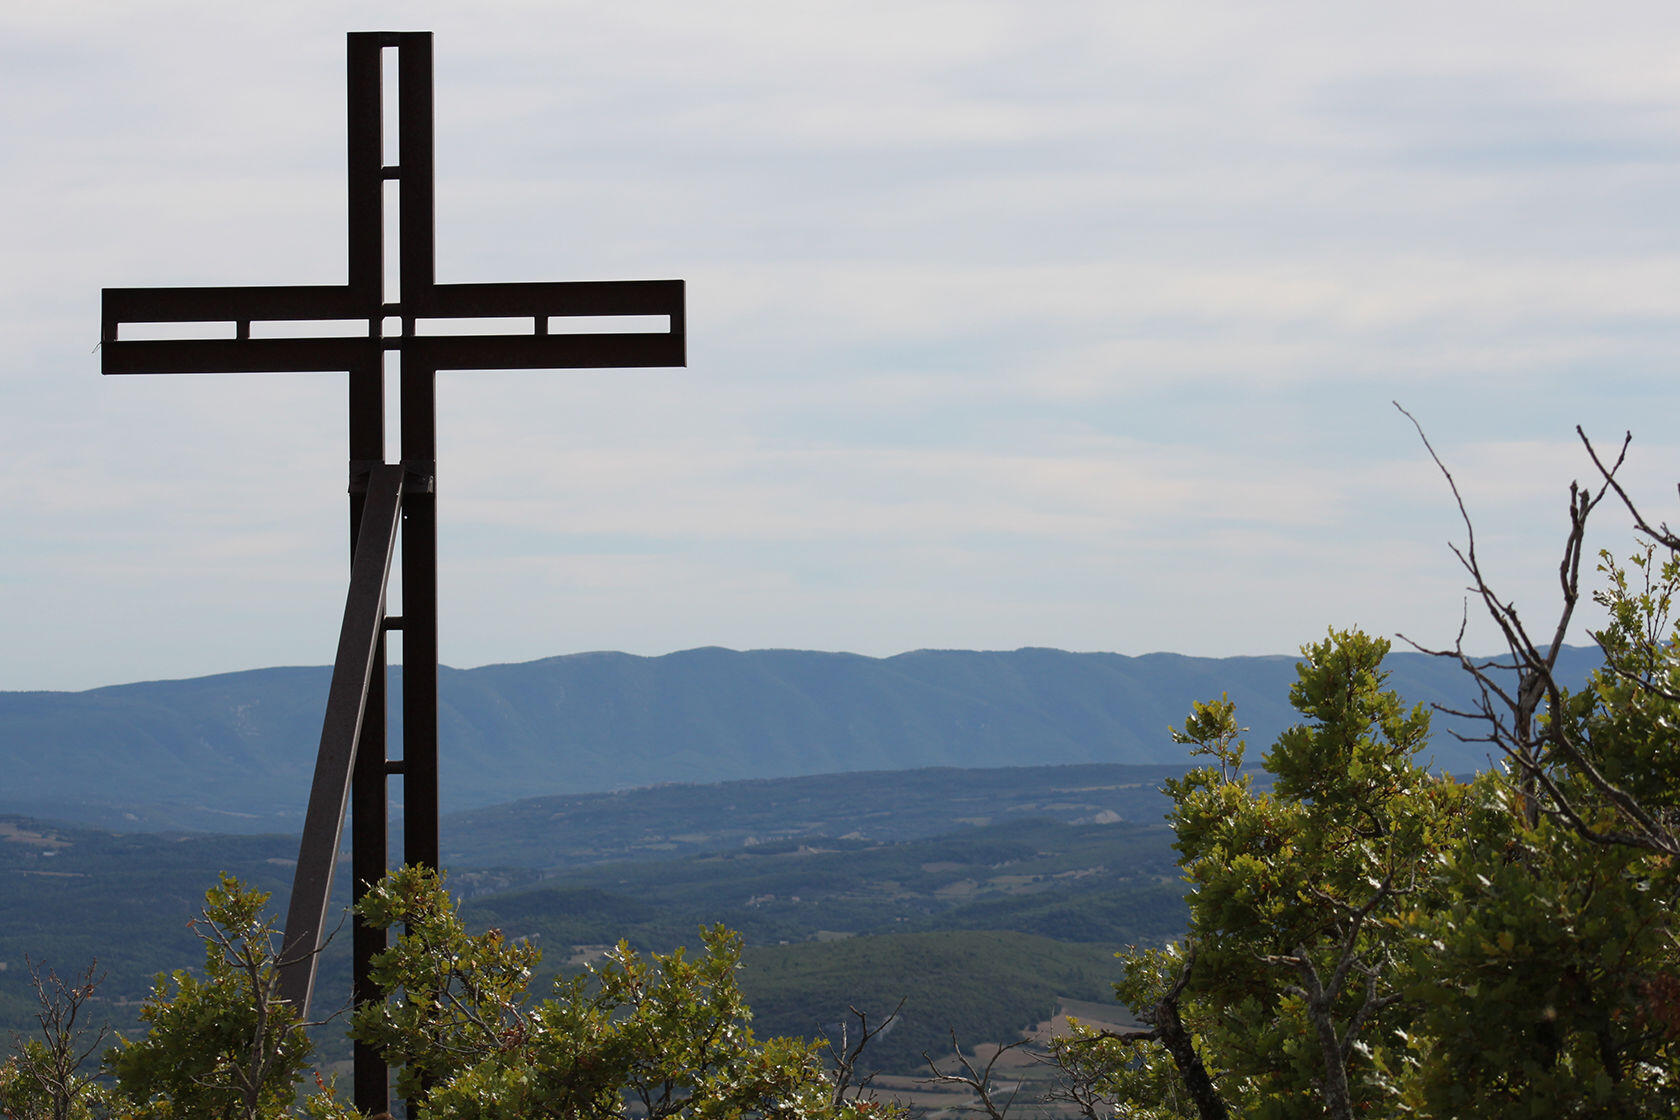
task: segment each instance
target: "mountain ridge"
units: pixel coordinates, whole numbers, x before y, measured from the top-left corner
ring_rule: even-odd
[[[1136,655],[1026,647],[1013,651],[915,650],[883,658],[832,651],[734,650],[712,646],[652,657],[603,650],[439,672],[443,808],[452,812],[540,794],[599,792],[658,784],[943,766],[974,768],[1043,764],[1183,765],[1187,756],[1167,733],[1197,701],[1229,694],[1258,754],[1296,715],[1286,702],[1296,659],[1281,654],[1207,659],[1167,652]],[[75,692],[0,692],[0,809],[117,826],[289,832],[301,822],[330,674],[327,667],[290,666],[167,681],[134,682]],[[1470,683],[1455,664],[1401,651],[1384,664],[1407,701],[1468,706]],[[1438,730],[1431,752],[1438,768],[1464,771],[1486,764],[1475,749]],[[1571,646],[1563,651],[1562,677],[1574,684],[1597,663],[1598,650]],[[393,742],[400,741],[401,667],[391,674]]]

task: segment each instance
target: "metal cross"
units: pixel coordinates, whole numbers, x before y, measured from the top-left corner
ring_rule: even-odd
[[[365,32],[348,34],[348,281],[345,285],[104,289],[102,312],[102,372],[106,374],[316,371],[347,371],[352,574],[281,950],[280,994],[307,1017],[346,809],[351,807],[354,896],[358,897],[387,870],[388,775],[403,776],[405,862],[438,865],[435,375],[438,370],[686,366],[683,280],[561,283],[439,284],[434,277],[432,33]],[[385,634],[400,629],[403,640],[403,727],[401,759],[386,758]],[[377,1054],[357,1043],[354,1074],[356,1106],[369,1114],[388,1108],[387,1070]],[[658,333],[553,333],[568,317],[663,316],[668,328]],[[393,351],[400,365],[400,464],[385,463],[383,366]],[[384,165],[382,53],[397,52],[398,163]],[[353,927],[354,1000],[379,999],[367,971],[385,936],[357,921]],[[231,323],[233,338],[123,339],[127,325]],[[386,292],[385,186],[398,182],[397,292]],[[442,320],[513,318],[529,321],[510,333],[449,335]],[[386,592],[399,523],[403,539],[401,616],[387,614]],[[253,326],[279,322],[320,324],[319,337],[253,337]]]

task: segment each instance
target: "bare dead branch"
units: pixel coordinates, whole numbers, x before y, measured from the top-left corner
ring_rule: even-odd
[[[1464,625],[1452,649],[1430,649],[1401,636],[1419,652],[1455,659],[1477,684],[1480,700],[1477,713],[1447,713],[1481,720],[1489,730],[1485,738],[1464,741],[1486,741],[1500,748],[1515,776],[1518,809],[1532,825],[1545,813],[1594,843],[1627,845],[1670,855],[1680,855],[1680,838],[1597,766],[1561,717],[1541,721],[1542,713],[1562,714],[1564,693],[1554,671],[1580,596],[1580,572],[1587,519],[1608,493],[1614,491],[1633,516],[1638,530],[1663,547],[1680,548],[1680,539],[1665,525],[1654,527],[1641,515],[1615,474],[1624,464],[1631,436],[1625,436],[1615,460],[1607,465],[1580,428],[1576,429],[1602,479],[1596,490],[1570,485],[1569,527],[1558,569],[1562,603],[1549,641],[1543,645],[1530,636],[1513,603],[1498,598],[1476,558],[1473,524],[1453,476],[1433,448],[1418,421],[1396,402],[1395,407],[1409,419],[1451,489],[1467,534],[1466,548],[1448,545],[1472,581],[1470,589],[1499,630],[1509,653],[1509,662],[1472,659],[1463,650]],[[1559,766],[1579,779],[1625,823],[1624,828],[1595,826],[1575,794],[1563,788],[1552,771]],[[1516,688],[1506,688],[1495,674],[1516,674]]]
[[[952,1029],[951,1038],[954,1054],[961,1068],[961,1073],[942,1073],[929,1055],[924,1051],[922,1055],[928,1066],[931,1076],[927,1079],[933,1083],[944,1083],[964,1086],[976,1095],[980,1109],[992,1120],[1004,1120],[1021,1088],[1021,1082],[1018,1077],[1010,1090],[1008,1099],[1000,1103],[996,1097],[998,1088],[993,1077],[995,1065],[1004,1054],[1026,1045],[1031,1039],[1024,1038],[999,1046],[981,1069],[977,1070],[968,1056],[964,1055]]]
[[[834,1061],[835,1069],[832,1101],[837,1106],[848,1100],[871,1099],[870,1086],[874,1078],[873,1072],[862,1077],[857,1076],[858,1062],[868,1046],[877,1038],[891,1029],[898,1019],[905,1001],[902,997],[891,1013],[872,1027],[867,1013],[850,1004],[847,1009],[857,1022],[858,1029],[855,1041],[851,1038],[848,1021],[842,1021],[838,1044],[824,1032],[826,1045]]]
[[[53,1120],[67,1120],[78,1111],[78,1105],[94,1087],[96,1074],[81,1074],[80,1069],[109,1036],[109,1024],[102,1024],[90,1033],[77,1022],[103,977],[95,960],[70,983],[26,955],[25,961],[37,1003],[35,1017],[40,1028],[41,1048],[26,1050],[20,1037],[14,1036],[20,1071],[45,1095]]]
[[[1058,1074],[1055,1084],[1044,1093],[1043,1100],[1047,1103],[1061,1102],[1073,1106],[1084,1120],[1107,1120],[1115,1114],[1115,1104],[1098,1089],[1098,1079],[1087,1070],[1079,1068],[1076,1060],[1070,1057],[1066,1049],[1054,1049],[1047,1060],[1057,1067]]]
[[[1634,521],[1637,530],[1664,547],[1672,551],[1680,550],[1680,539],[1669,528],[1666,522],[1657,527],[1651,527],[1645,518],[1615,475],[1624,463],[1631,440],[1631,431],[1626,431],[1614,463],[1607,468],[1581,425],[1577,425],[1575,430],[1585,449],[1606,485],[1614,491]]]

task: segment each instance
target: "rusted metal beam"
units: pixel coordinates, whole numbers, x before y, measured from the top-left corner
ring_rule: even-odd
[[[400,434],[403,465],[407,473],[403,503],[403,546],[402,569],[403,622],[403,863],[440,867],[438,747],[437,497],[435,489],[436,423],[436,370],[414,354],[404,352],[400,374]]]
[[[388,579],[395,546],[404,473],[400,466],[382,464],[372,469],[352,566],[352,572],[280,954],[280,995],[303,1017],[307,1017],[319,955],[327,933],[326,917],[358,742],[365,717],[375,661],[382,643]]]
[[[399,349],[407,356],[440,370],[638,368],[683,365],[686,359],[684,336],[670,333],[589,334],[445,335],[370,342],[376,348]],[[325,372],[350,369],[371,344],[367,337],[331,338],[147,340],[109,342],[102,347],[105,374]]]
[[[666,315],[674,317],[673,329],[681,334],[684,305],[684,280],[626,280],[622,281],[581,281],[490,283],[445,283],[433,285],[430,297],[408,307],[413,315],[447,317],[488,316],[569,316]]]
[[[369,338],[333,338],[149,340],[107,342],[102,347],[104,374],[325,372],[349,370],[370,346]],[[377,350],[377,339],[370,343]]]
[[[103,342],[110,343],[119,339],[114,327],[121,323],[209,322],[248,320],[284,321],[353,319],[365,314],[365,306],[357,302],[355,290],[345,285],[237,286],[106,288],[102,293]]]
[[[559,283],[435,285],[394,305],[408,322],[427,319],[532,318],[529,330],[494,334],[408,334],[380,337],[381,306],[375,296],[345,288],[228,288],[106,289],[103,304],[102,373],[113,374],[331,371],[352,369],[370,347],[400,350],[437,369],[466,370],[529,368],[615,368],[677,366],[686,364],[685,294],[682,280]],[[636,332],[549,333],[548,319],[584,316],[606,318],[630,316],[667,318],[666,331]],[[228,324],[236,337],[203,339],[122,339],[124,325],[177,322]],[[344,322],[355,330],[325,337],[250,338],[250,324],[287,321]],[[357,243],[353,256],[379,256],[378,249]]]

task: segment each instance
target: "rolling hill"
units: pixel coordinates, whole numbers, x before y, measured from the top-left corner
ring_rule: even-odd
[[[1192,702],[1229,693],[1262,749],[1293,719],[1286,697],[1295,677],[1293,657],[1196,658],[1164,653],[1138,657],[1029,648],[1011,652],[919,651],[886,658],[804,651],[702,648],[655,658],[599,652],[442,673],[440,710],[444,809],[457,811],[540,794],[584,793],[676,782],[700,783],[853,771],[1087,763],[1184,765],[1166,729],[1182,721]],[[137,683],[73,693],[0,692],[0,810],[123,828],[181,828],[250,833],[293,831],[301,822],[329,676],[326,668],[275,668],[186,680]],[[1387,663],[1395,684],[1409,700],[1466,705],[1466,678],[1449,662],[1398,652]],[[1485,764],[1477,750],[1438,733],[1433,756],[1441,768],[1467,771]],[[1597,660],[1597,650],[1568,649],[1563,676],[1580,680]]]

